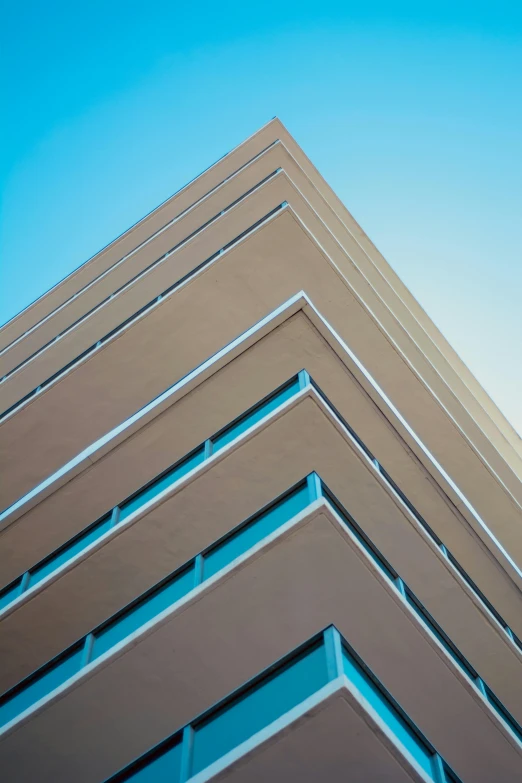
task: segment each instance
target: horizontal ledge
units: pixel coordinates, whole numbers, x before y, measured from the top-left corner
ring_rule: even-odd
[[[5,725],[0,733],[6,734],[17,725],[31,719],[32,715],[44,709],[58,699],[62,698],[81,681],[89,680],[98,671],[120,655],[128,654],[144,638],[155,633],[177,612],[198,599],[202,592],[211,591],[213,587],[268,549],[320,516],[328,520],[365,562],[367,568],[385,584],[386,591],[394,597],[395,602],[401,604],[404,612],[421,619],[420,624],[424,634],[450,667],[457,670],[459,679],[466,683],[466,689],[473,685],[474,699],[486,704],[487,687],[483,694],[477,687],[475,671],[466,670],[467,664],[454,647],[452,651],[432,620],[427,621],[425,611],[419,609],[417,600],[397,576],[389,564],[364,541],[346,515],[342,519],[340,510],[334,507],[326,489],[326,497],[319,488],[319,499],[313,500],[316,491],[313,484],[303,484],[309,499],[303,498],[302,503],[307,502],[305,508],[287,521],[280,522],[276,529],[230,562],[198,583],[196,573],[196,585],[178,599],[119,641],[110,643],[105,652],[101,649],[93,661],[82,668],[49,693]],[[92,651],[97,639],[103,641],[106,625],[110,632],[111,624],[108,620],[100,630],[96,630],[85,639],[85,650]],[[505,735],[507,729],[496,713],[496,719]],[[512,741],[522,749],[522,741],[513,737]],[[241,525],[237,531],[248,531],[248,526]],[[81,644],[75,655],[84,655]],[[494,698],[488,705],[488,709],[498,701]],[[210,555],[215,551],[215,547],[211,547]],[[204,552],[205,562],[209,554]],[[511,737],[512,728],[506,735]],[[182,569],[179,574],[184,578]],[[519,727],[519,738],[522,733]]]
[[[305,293],[301,291],[158,397],[127,420],[101,438],[7,509],[0,516],[0,524],[7,526],[46,497],[131,435],[143,425],[159,414],[215,371],[301,309],[331,346],[341,361],[345,363],[375,403],[428,470],[456,508],[460,508],[463,517],[490,550],[519,589],[522,583],[521,571],[476,512],[411,429],[348,347],[319,313]]]
[[[450,764],[452,755],[465,753],[468,778],[477,783],[489,783],[493,759],[501,781],[507,770],[521,765],[521,746],[494,716],[481,694],[473,687],[426,627],[418,621],[395,587],[389,582],[327,504],[321,501],[253,550],[207,582],[126,643],[112,649],[82,673],[3,732],[0,756],[9,771],[10,757],[20,762],[18,746],[30,744],[33,755],[23,763],[38,764],[40,772],[57,764],[67,764],[92,765],[107,757],[108,748],[102,749],[111,736],[113,762],[121,768],[122,753],[135,755],[155,744],[151,731],[156,733],[156,741],[206,707],[200,700],[216,701],[217,689],[225,688],[224,695],[242,681],[249,666],[255,666],[252,675],[299,642],[332,619],[341,632]],[[308,611],[296,613],[285,597],[290,585],[300,596]],[[458,733],[447,717],[449,703],[453,713],[461,716]],[[344,596],[356,593],[359,600],[348,613]],[[66,743],[72,751],[65,760],[54,745]],[[240,646],[232,631],[240,623],[243,630]],[[151,710],[155,718],[144,725],[142,716]],[[120,725],[117,739],[106,727]],[[84,780],[69,770],[64,779]],[[85,756],[95,744],[101,754]],[[400,674],[407,659],[408,681]],[[88,749],[83,742],[86,733],[91,737]],[[256,591],[246,586],[254,580]],[[96,777],[92,766],[89,780]],[[57,733],[56,720],[63,728]]]
[[[299,405],[304,398],[310,397],[321,407],[338,430],[370,468],[378,480],[402,511],[434,544],[439,557],[443,553],[448,568],[459,581],[463,579],[466,586],[488,621],[493,624],[497,632],[502,632],[503,642],[521,651],[520,641],[514,634],[505,632],[506,624],[462,569],[424,521],[401,495],[399,490],[387,479],[386,474],[354,433],[338,418],[324,398],[320,389],[314,384],[301,385],[295,377],[268,397],[268,401],[293,383],[293,394],[251,427],[240,434],[237,445],[249,438],[291,409]],[[114,524],[101,524],[101,532],[98,538],[91,540],[84,548],[59,565],[45,577],[33,585],[29,581],[29,586],[0,611],[0,618],[16,610],[59,578],[98,550],[114,537],[119,535],[129,526],[133,525],[167,501],[177,492],[227,455],[227,449],[235,448],[236,438],[229,445],[212,453],[190,470],[124,518],[117,519]],[[31,571],[39,572],[36,565]],[[253,410],[263,405],[259,403]]]

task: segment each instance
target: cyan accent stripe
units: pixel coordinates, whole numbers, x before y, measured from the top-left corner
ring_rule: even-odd
[[[331,626],[267,669],[110,779],[107,783],[185,783],[237,749],[233,762],[241,757],[241,745],[272,725],[276,731],[283,722],[284,716],[295,716],[300,705],[304,706],[311,697],[324,691],[326,697],[335,691],[324,687],[336,683],[340,689],[347,679],[360,702],[385,723],[405,756],[413,759],[435,783],[461,783],[458,778],[364,663],[346,640],[342,638],[335,627]],[[337,649],[333,667],[329,662],[331,646]]]

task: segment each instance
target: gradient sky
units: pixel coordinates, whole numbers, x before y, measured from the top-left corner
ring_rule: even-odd
[[[31,0],[4,7],[0,46],[4,78],[0,154],[3,199],[1,245],[0,322],[6,321],[273,116],[278,115],[519,433],[522,428],[522,2],[363,2],[168,3],[161,0],[91,0],[87,3]]]

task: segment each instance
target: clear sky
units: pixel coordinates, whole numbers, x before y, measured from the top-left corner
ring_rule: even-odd
[[[445,0],[418,2],[284,2],[176,3],[159,0],[91,0],[87,3],[30,0],[4,6],[0,46],[4,78],[0,154],[3,200],[1,246],[0,322],[6,321],[273,116],[277,114],[518,431],[522,429],[522,3]]]

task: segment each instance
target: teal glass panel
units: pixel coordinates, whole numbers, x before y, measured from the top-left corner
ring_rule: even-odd
[[[446,765],[444,765],[444,779],[445,783],[460,783],[459,779],[448,769]]]
[[[21,578],[19,578],[14,584],[3,591],[0,595],[0,611],[9,604],[16,598],[21,594]]]
[[[204,460],[204,448],[201,447],[180,463],[156,480],[150,484],[140,492],[127,501],[121,504],[119,518],[120,522],[136,510],[170,486],[197,466]]]
[[[285,523],[309,505],[310,501],[310,496],[308,488],[305,484],[260,515],[247,523],[205,555],[203,559],[203,579],[207,579],[227,565]]]
[[[434,779],[434,759],[433,754],[416,735],[396,709],[357,662],[343,646],[343,670],[345,675],[372,707],[423,769]]]
[[[110,529],[111,525],[111,515],[109,514],[98,523],[50,558],[40,565],[35,567],[30,573],[28,587],[35,585],[86,548]]]
[[[213,714],[202,723],[194,726],[193,754],[191,776],[205,768],[250,737],[299,704],[326,684],[328,679],[325,650],[322,644],[310,650],[286,664],[226,705],[218,712]]]
[[[296,394],[299,390],[299,381],[298,378],[278,393],[234,423],[220,434],[212,439],[214,453],[225,446],[255,424],[267,416]]]
[[[129,773],[122,776],[118,775],[117,779],[117,783],[123,783],[129,781],[129,783],[179,783],[181,772],[181,761],[182,745],[180,736],[180,741],[152,760],[140,769],[135,772],[130,771]]]
[[[182,572],[155,591],[142,599],[139,603],[135,604],[109,624],[94,634],[94,639],[91,657],[91,661],[98,657],[131,634],[177,601],[193,589],[194,585],[194,564],[188,569]]]
[[[65,682],[80,670],[83,652],[82,644],[42,673],[27,683],[27,685],[16,692],[4,702],[0,704],[0,725],[3,725],[14,718],[35,703]]]

